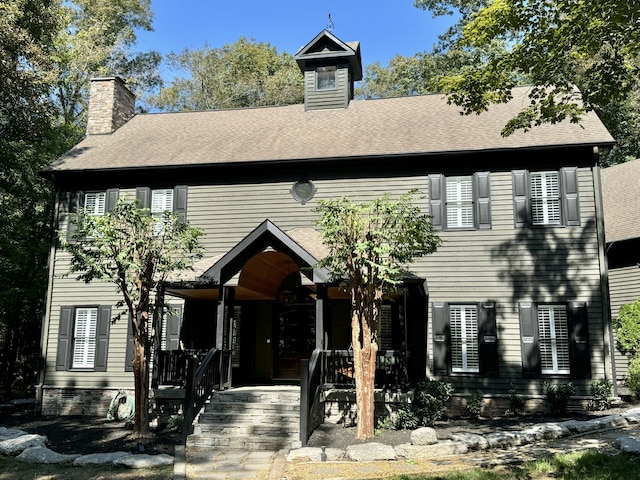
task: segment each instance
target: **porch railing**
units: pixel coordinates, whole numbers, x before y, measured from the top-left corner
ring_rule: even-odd
[[[178,351],[159,351],[156,355],[156,359],[152,374],[152,388],[158,388],[158,386],[174,386],[186,388],[188,359],[192,357],[196,357],[198,365],[207,355],[209,350],[182,350]]]
[[[311,414],[316,394],[320,391],[322,380],[324,376],[323,371],[325,350],[317,349],[313,351],[309,360],[301,359],[300,372],[300,439],[302,446],[306,446],[309,437],[313,428]]]
[[[404,352],[396,350],[386,350],[378,352],[376,363],[376,369],[375,386],[382,389],[393,390],[406,386],[408,379],[406,364],[406,358]],[[325,364],[322,369],[324,373],[323,382],[326,386],[338,388],[355,388],[353,353],[351,350],[326,350],[323,356],[323,360]]]
[[[219,390],[228,389],[231,384],[231,351],[212,348],[200,362],[196,354],[188,357],[183,415],[183,443],[186,444],[187,436],[191,433],[193,420],[202,407],[213,390]]]

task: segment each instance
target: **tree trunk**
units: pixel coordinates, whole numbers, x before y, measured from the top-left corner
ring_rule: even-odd
[[[148,357],[145,353],[148,341],[146,337],[148,329],[139,327],[141,322],[146,322],[145,318],[138,314],[141,317],[136,322],[139,326],[135,329],[134,342],[134,353],[132,365],[133,369],[135,389],[135,403],[134,436],[139,437],[149,436],[149,378]]]

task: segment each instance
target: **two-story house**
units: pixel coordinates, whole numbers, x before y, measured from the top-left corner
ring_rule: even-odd
[[[164,320],[162,350],[217,348],[231,353],[232,386],[298,384],[301,364],[315,350],[349,353],[349,299],[339,285],[330,283],[328,273],[313,267],[325,252],[316,227],[316,200],[346,196],[353,200],[369,200],[389,191],[393,196],[415,188],[424,193],[420,206],[429,213],[444,243],[435,254],[415,261],[403,295],[387,300],[383,312],[380,350],[390,358],[380,382],[396,389],[428,377],[450,381],[461,398],[479,388],[491,405],[506,398],[512,386],[528,399],[541,399],[543,381],[573,381],[579,398],[588,394],[591,380],[612,378],[612,351],[598,154],[614,141],[594,113],[586,114],[581,125],[563,121],[502,137],[501,129],[527,101],[528,87],[514,88],[511,102],[494,106],[481,115],[464,116],[441,95],[354,101],[353,84],[362,78],[360,46],[323,31],[295,55],[305,82],[305,104],[247,109],[134,115],[134,98],[118,77],[93,80],[86,138],[44,172],[56,189],[56,226],[62,235],[67,230],[69,213],[81,209],[97,216],[107,213],[117,197],[137,197],[154,212],[174,209],[203,231],[206,255],[193,272],[166,287],[175,313]],[[119,297],[113,286],[96,282],[86,285],[67,275],[70,257],[55,243],[51,246],[50,281],[42,339],[43,368],[39,388],[42,413],[103,413],[116,391],[134,386],[128,360],[128,322],[109,323]],[[341,383],[337,370],[328,384]]]

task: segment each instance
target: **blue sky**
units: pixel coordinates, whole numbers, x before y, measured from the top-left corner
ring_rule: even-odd
[[[431,49],[437,38],[454,20],[450,17],[433,19],[431,13],[414,8],[412,0],[371,0],[367,1],[345,0],[274,0],[270,1],[248,0],[223,1],[207,0],[152,0],[151,7],[154,13],[154,32],[139,32],[137,48],[141,51],[156,50],[164,55],[172,51],[178,52],[186,48],[201,48],[206,43],[213,48],[234,42],[242,36],[264,42],[268,42],[280,52],[294,53],[328,25],[328,13],[332,14],[334,26],[333,33],[343,41],[361,41],[363,67],[378,60],[384,65],[396,54],[408,56]]]

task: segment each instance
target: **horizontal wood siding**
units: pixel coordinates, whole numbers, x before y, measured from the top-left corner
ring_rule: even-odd
[[[619,314],[620,308],[622,305],[635,302],[640,296],[640,268],[635,265],[626,267],[609,270],[609,283],[611,302],[611,312],[612,318],[616,318]],[[623,354],[616,348],[615,351],[615,358],[616,374],[618,381],[624,381],[628,373],[628,362],[629,358]]]
[[[337,68],[337,80],[335,89],[327,90],[316,90],[316,74],[315,70],[307,70],[305,73],[305,99],[306,109],[310,110],[334,108],[347,108],[349,87],[348,72],[348,68]]]

